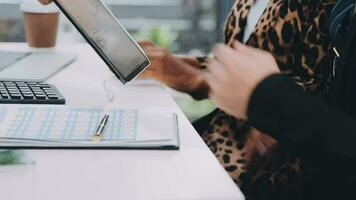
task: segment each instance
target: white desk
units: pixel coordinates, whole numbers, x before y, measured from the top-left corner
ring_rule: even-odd
[[[196,132],[165,89],[159,85],[143,86],[123,86],[114,78],[105,65],[88,45],[84,44],[65,46],[58,46],[56,50],[75,52],[78,56],[78,61],[66,68],[48,81],[55,84],[67,100],[67,105],[80,106],[105,106],[138,108],[143,107],[160,107],[178,112],[181,143],[181,149],[177,151],[99,151],[77,150],[29,150],[25,152],[35,161],[34,170],[29,174],[30,179],[16,173],[9,183],[0,182],[0,198],[8,200],[16,199],[27,200],[116,200],[133,200],[140,199],[144,200],[157,199],[167,200],[171,199],[208,200],[239,200],[243,199],[241,192],[215,158]],[[109,103],[103,89],[103,79],[111,80],[114,87],[115,99],[114,103]],[[27,47],[23,44],[0,43],[0,50],[26,50]]]

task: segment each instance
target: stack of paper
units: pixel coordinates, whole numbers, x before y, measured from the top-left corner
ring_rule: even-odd
[[[0,148],[7,148],[15,147],[22,148],[130,148],[179,149],[179,143],[177,117],[175,113],[152,111],[145,111],[122,109],[79,108],[55,107],[9,107],[0,107]],[[110,116],[103,133],[103,140],[99,143],[92,142],[92,138],[102,119],[105,114]]]

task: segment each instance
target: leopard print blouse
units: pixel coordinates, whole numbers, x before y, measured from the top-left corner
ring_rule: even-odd
[[[330,42],[328,36],[329,15],[335,0],[271,0],[246,44],[255,47],[270,51],[276,59],[282,72],[291,77],[306,91],[312,93],[323,93],[328,91],[332,73],[329,64],[329,59],[327,55],[330,51]],[[294,191],[291,187],[292,182],[299,182],[303,162],[280,145],[276,151],[257,166],[247,166],[245,144],[252,127],[245,121],[237,119],[218,109],[206,131],[201,135],[220,162],[245,194],[248,199],[270,199],[289,198],[297,194],[287,194],[280,191]],[[236,0],[227,21],[225,33],[225,43],[231,45],[234,40],[242,41],[249,11],[255,0]]]

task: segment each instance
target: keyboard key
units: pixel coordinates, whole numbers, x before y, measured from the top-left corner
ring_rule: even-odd
[[[3,83],[6,85],[16,85],[14,84],[16,83],[7,81]]]
[[[35,96],[40,95],[45,95],[45,93],[41,92],[34,92]]]
[[[34,96],[30,95],[29,96],[27,95],[22,96],[25,98],[23,99],[34,99]]]
[[[33,90],[34,93],[44,93],[44,91],[42,90]]]
[[[20,94],[10,94],[9,96],[12,98],[21,98],[23,96]]]
[[[48,98],[51,99],[58,99],[58,96],[54,95],[48,95]]]
[[[30,92],[22,92],[23,95],[32,95],[33,97],[33,93],[29,91]]]
[[[32,94],[31,90],[21,90],[22,93],[28,93]]]
[[[46,99],[46,95],[36,95],[34,96],[38,99]]]
[[[21,99],[22,96],[19,94],[10,94],[11,98],[16,99]]]
[[[19,92],[19,90],[17,89],[8,89],[8,92]]]
[[[16,90],[9,90],[9,93],[12,94],[20,94],[20,91]]]
[[[39,87],[44,88],[51,88],[51,86],[46,84],[39,84]]]
[[[44,92],[42,90],[32,90],[33,94],[34,93]]]
[[[35,90],[32,92],[36,94],[37,93],[43,93],[43,91],[39,90]]]
[[[30,91],[28,92],[22,92],[22,94],[31,95],[32,95],[34,94]]]

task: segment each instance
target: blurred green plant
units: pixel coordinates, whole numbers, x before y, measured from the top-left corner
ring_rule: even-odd
[[[178,32],[173,30],[168,27],[164,27],[163,26],[159,27],[156,27],[148,29],[146,28],[142,29],[134,34],[133,34],[135,39],[138,40],[148,40],[159,46],[171,50],[169,51],[173,51],[177,50],[177,44],[175,43],[179,36]]]
[[[216,107],[214,103],[209,99],[201,100],[202,101],[195,100],[190,96],[188,94],[182,93],[171,89],[171,93],[177,104],[182,110],[185,115],[186,115],[190,122],[193,122],[210,113],[216,109]]]
[[[22,151],[6,150],[0,150],[0,166],[3,165],[10,165],[19,164],[23,162],[24,153]]]

